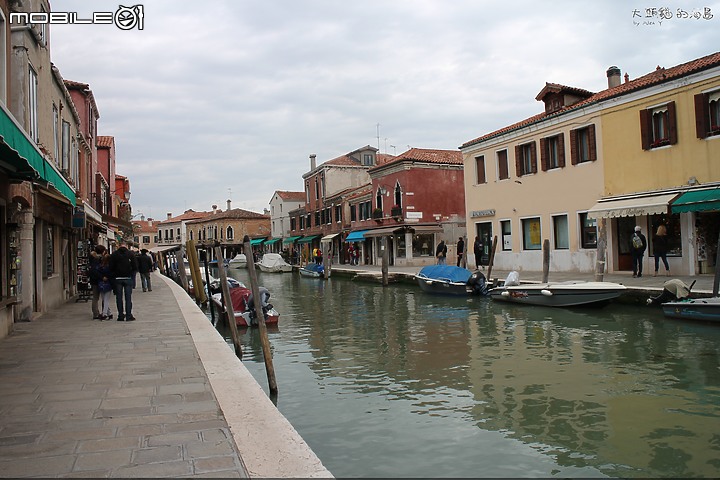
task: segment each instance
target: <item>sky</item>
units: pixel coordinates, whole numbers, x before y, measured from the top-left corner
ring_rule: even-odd
[[[143,3],[122,2],[127,7],[142,7],[142,24],[136,15],[133,29],[121,29],[115,24],[54,24],[50,26],[51,59],[65,79],[90,84],[100,112],[98,133],[115,137],[117,173],[129,177],[133,214],[158,220],[190,210],[208,211],[215,205],[263,212],[276,190],[303,191],[302,175],[310,170],[309,156],[316,153],[318,165],[369,144],[384,153],[401,154],[410,148],[457,149],[463,143],[543,111],[543,104],[534,99],[548,81],[596,92],[607,88],[606,69],[616,65],[633,80],[661,66],[666,68],[720,51],[720,0],[674,0],[667,4],[646,0],[507,0],[502,2],[481,0],[211,0],[190,3],[166,0],[147,0]],[[51,0],[52,12],[75,12],[80,20],[92,19],[93,13],[116,12],[121,4],[116,1]]]

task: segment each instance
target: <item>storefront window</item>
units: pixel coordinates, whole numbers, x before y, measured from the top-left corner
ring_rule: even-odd
[[[657,231],[658,227],[662,224],[666,226],[668,250],[666,256],[682,256],[681,228],[680,223],[680,214],[672,214],[668,215],[662,214],[660,215],[652,215],[649,220],[652,227],[651,232],[648,232],[647,238],[649,246],[650,255],[654,255],[653,238]]]
[[[429,256],[432,257],[434,253],[433,250],[433,234],[418,234],[413,236],[413,257]]]
[[[542,249],[541,232],[540,218],[536,218],[522,219],[523,237],[523,248],[526,250],[538,250]]]
[[[406,242],[405,235],[404,233],[396,237],[397,241],[397,256],[401,258],[407,257],[406,256]]]
[[[579,213],[581,228],[581,246],[585,249],[592,249],[597,248],[597,220],[592,218],[588,218],[587,213]]]

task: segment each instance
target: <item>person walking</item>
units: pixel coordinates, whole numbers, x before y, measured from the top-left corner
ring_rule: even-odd
[[[654,277],[658,275],[659,264],[659,260],[662,259],[665,268],[666,276],[670,276],[669,270],[669,266],[667,258],[668,245],[666,225],[662,224],[658,226],[656,233],[653,237],[653,250],[655,261]]]
[[[483,248],[483,244],[479,237],[480,236],[476,236],[474,242],[473,249],[475,260],[476,265],[476,269],[480,269],[483,268],[482,263]]]
[[[109,254],[105,253],[102,258],[100,265],[98,269],[100,279],[98,283],[98,287],[102,301],[102,309],[98,320],[109,320],[113,318],[113,315],[110,310],[110,306],[113,287],[113,281],[109,266],[109,261],[110,257]]]
[[[137,271],[137,260],[133,254],[128,248],[126,241],[121,241],[118,249],[110,255],[109,264],[110,272],[115,281],[115,291],[118,314],[117,321],[134,321],[135,319],[132,313],[132,297],[133,281],[132,277],[133,273]]]
[[[642,277],[642,266],[644,253],[647,247],[647,242],[646,238],[642,233],[640,226],[636,226],[630,242],[630,247],[632,256],[633,268],[633,278],[638,277]]]
[[[150,274],[153,268],[153,261],[149,254],[147,249],[142,249],[140,253],[137,258],[138,267],[138,271],[140,275],[141,283],[143,292],[152,291],[151,280]]]
[[[88,280],[91,287],[92,293],[91,307],[93,319],[100,319],[100,292],[98,285],[100,280],[99,269],[102,259],[107,249],[102,245],[96,245],[94,249],[90,252],[88,262]]]
[[[457,245],[457,267],[460,267],[463,259],[465,247],[465,245],[464,241],[462,237],[459,237]]]
[[[441,240],[436,249],[436,253],[437,263],[439,265],[446,265],[447,247],[444,241],[445,240]]]

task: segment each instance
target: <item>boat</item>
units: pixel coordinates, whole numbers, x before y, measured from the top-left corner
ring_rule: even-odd
[[[228,278],[228,283],[229,291],[237,327],[258,326],[256,313],[253,307],[254,302],[252,292],[249,288],[242,283],[232,278]],[[262,310],[265,316],[265,324],[268,326],[277,325],[279,320],[279,314],[272,304],[269,303],[270,294],[266,287],[259,287],[262,303]],[[225,307],[222,301],[222,296],[219,281],[211,285],[211,293],[210,298],[220,311],[225,313]]]
[[[208,263],[209,266],[212,267],[217,268],[218,266],[218,260],[216,259],[209,262]],[[229,264],[229,262],[227,259],[223,259],[223,264],[225,268],[228,268]]]
[[[464,268],[450,265],[430,265],[422,268],[419,273],[415,275],[415,279],[422,290],[429,293],[439,294],[460,295],[486,294],[488,290],[485,277],[482,272],[477,271],[473,273],[469,270]]]
[[[241,254],[238,254],[230,260],[229,259],[228,266],[231,268],[246,268],[247,266],[247,258],[245,254],[239,253]]]
[[[292,266],[285,261],[280,254],[274,253],[265,253],[260,262],[256,263],[256,266],[263,272],[277,273],[288,272],[292,272]]]
[[[620,296],[627,289],[624,285],[611,282],[577,281],[554,282],[531,284],[520,284],[517,272],[511,272],[504,284],[489,290],[489,294],[493,300],[539,306],[564,307],[589,306],[600,307]]]
[[[666,317],[672,318],[689,320],[712,321],[716,322],[720,321],[720,297],[716,297],[684,299],[666,302],[661,305],[663,312]]]
[[[324,267],[322,264],[310,263],[299,269],[300,275],[304,276],[316,278],[324,278]]]

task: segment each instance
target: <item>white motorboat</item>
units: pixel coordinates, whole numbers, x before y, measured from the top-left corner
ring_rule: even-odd
[[[292,272],[292,266],[285,261],[280,254],[274,253],[265,253],[260,262],[256,263],[256,266],[263,272],[275,273]]]
[[[247,258],[245,254],[240,253],[231,259],[228,263],[229,268],[247,268]]]

